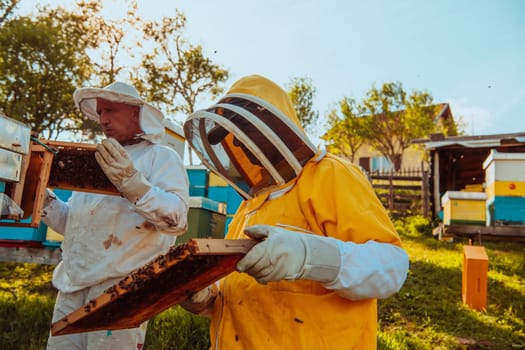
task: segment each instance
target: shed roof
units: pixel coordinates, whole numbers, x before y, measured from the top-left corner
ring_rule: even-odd
[[[509,145],[514,144],[525,144],[525,132],[521,132],[517,133],[499,134],[488,135],[466,136],[458,136],[444,137],[442,134],[434,135],[427,139],[417,139],[412,141],[413,144],[424,144],[425,149],[429,150],[433,150],[445,148],[489,148]]]

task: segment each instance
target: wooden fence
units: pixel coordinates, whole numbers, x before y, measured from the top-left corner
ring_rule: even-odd
[[[429,174],[428,170],[421,168],[416,168],[412,169],[402,169],[398,171],[372,172],[367,174],[370,181],[383,205],[393,214],[402,216],[407,215],[420,214],[428,218],[430,211]]]

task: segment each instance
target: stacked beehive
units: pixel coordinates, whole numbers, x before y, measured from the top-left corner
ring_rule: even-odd
[[[483,164],[485,171],[485,192],[487,195],[486,205],[488,226],[499,225],[525,225],[525,153],[503,153],[492,150]]]
[[[226,218],[225,229],[224,233],[226,234],[228,226],[231,221],[233,216],[237,210],[242,200],[242,198],[236,191],[233,187],[228,185],[227,182],[214,173],[210,172],[208,182],[208,197],[213,200],[225,203],[226,205]]]

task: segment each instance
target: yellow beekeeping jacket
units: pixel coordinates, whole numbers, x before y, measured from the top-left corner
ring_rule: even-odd
[[[247,349],[252,350],[287,349],[328,349],[332,350],[353,349],[376,349],[376,340],[377,307],[375,299],[353,301],[340,297],[333,291],[324,288],[321,283],[305,280],[271,282],[266,285],[260,284],[248,274],[234,272],[221,281],[219,295],[215,303],[211,326],[211,349]],[[346,161],[329,154],[323,157],[315,157],[306,164],[303,171],[298,178],[284,187],[289,191],[275,198],[266,192],[242,203],[229,226],[228,239],[247,238],[243,233],[243,227],[261,223],[333,237],[340,240],[361,243],[372,240],[400,245],[399,239],[386,212],[376,196],[366,178],[357,167]]]

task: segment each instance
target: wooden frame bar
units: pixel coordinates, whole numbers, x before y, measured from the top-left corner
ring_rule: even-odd
[[[1,217],[0,226],[39,227],[46,187],[75,191],[115,195],[120,195],[112,183],[108,180],[96,161],[94,155],[97,145],[45,140],[41,140],[42,144],[31,142],[30,153],[24,156],[23,161],[20,182],[7,184],[5,193],[24,211],[23,215],[5,215]],[[21,222],[22,219],[32,218],[29,222]]]
[[[24,213],[20,216],[3,216],[2,219],[14,220],[17,221],[31,217],[31,221],[28,223],[0,221],[0,226],[9,226],[38,227],[40,223],[42,208],[46,189],[50,174],[53,157],[53,153],[38,145],[32,144],[30,154],[24,156],[21,177],[18,183],[8,184],[6,193],[13,201],[20,206]]]
[[[180,303],[192,294],[206,287],[234,271],[237,263],[258,241],[250,239],[231,240],[221,239],[192,239],[187,243],[174,246],[165,254],[159,256],[150,263],[136,270],[113,286],[105,290],[104,293],[58,321],[53,323],[51,327],[51,334],[55,336],[74,333],[102,330],[114,330],[138,327],[142,323],[170,307]]]

